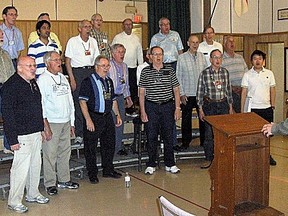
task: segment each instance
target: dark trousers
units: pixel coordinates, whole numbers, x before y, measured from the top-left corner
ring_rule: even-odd
[[[115,148],[115,127],[113,119],[112,114],[110,113],[104,116],[91,112],[89,112],[91,118],[93,122],[95,127],[95,131],[91,132],[87,130],[86,121],[84,121],[84,152],[86,163],[86,168],[88,172],[88,175],[90,179],[97,176],[98,171],[97,164],[96,151],[98,140],[100,138],[100,144],[101,162],[103,170],[103,173],[109,173],[114,170],[113,163],[113,159]]]
[[[241,111],[241,95],[236,93],[232,91],[233,103],[233,108],[236,113],[240,113]]]
[[[227,102],[228,101],[220,102],[209,102],[205,101],[202,108],[203,108],[204,114],[207,116],[216,115],[229,114],[229,106]],[[209,123],[205,121],[205,135],[204,146],[203,144],[206,160],[211,161],[213,160],[214,156],[214,138],[213,134],[212,127]]]
[[[270,108],[262,109],[251,109],[251,112],[253,112],[257,114],[261,117],[268,121],[269,123],[273,122],[274,110],[273,111],[272,107],[268,107]]]
[[[73,73],[76,83],[76,88],[74,92],[73,93],[73,98],[75,110],[75,133],[76,137],[78,136],[83,137],[83,117],[81,109],[79,103],[79,93],[81,84],[83,80],[94,72],[94,69],[76,68],[78,69],[73,68]]]
[[[175,124],[174,115],[175,110],[175,106],[172,101],[165,104],[160,105],[146,100],[145,103],[145,110],[147,114],[149,122],[145,123],[145,128],[147,136],[147,147],[149,159],[146,166],[156,167],[157,151],[158,141],[158,137],[159,131],[164,143],[164,160],[165,166],[171,167],[175,165],[173,146],[173,128]]]
[[[184,147],[188,147],[192,139],[192,112],[193,108],[196,108],[198,116],[199,116],[199,108],[196,101],[196,96],[190,96],[192,97],[187,97],[188,100],[186,105],[182,104],[181,103],[182,117],[181,127],[182,135],[182,144]],[[204,143],[205,133],[205,123],[199,119],[198,118],[199,122],[200,140],[201,147]]]
[[[128,68],[129,75],[128,79],[129,77],[129,82],[131,98],[134,104],[136,100],[137,102],[138,100],[138,94],[137,77],[137,68]]]

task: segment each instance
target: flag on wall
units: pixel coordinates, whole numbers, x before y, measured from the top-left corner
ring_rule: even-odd
[[[240,16],[248,11],[248,0],[234,0],[234,6],[236,14],[240,17]]]

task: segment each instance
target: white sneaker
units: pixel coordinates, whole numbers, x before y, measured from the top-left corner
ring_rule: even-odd
[[[31,203],[35,202],[41,204],[45,204],[49,202],[49,198],[45,197],[44,196],[40,194],[41,195],[36,196],[38,197],[32,198],[26,196],[26,199],[25,197],[26,202],[31,202]]]
[[[154,167],[147,167],[145,171],[145,174],[148,174],[152,175],[156,170],[156,168]]]
[[[14,154],[14,152],[8,149],[7,150],[4,146],[3,152],[6,154]]]
[[[171,167],[165,166],[165,168],[166,172],[170,172],[174,174],[178,173],[179,171],[180,173],[180,169],[175,165]]]
[[[83,138],[79,136],[77,136],[74,141],[74,143],[79,143],[80,145],[83,141]]]
[[[18,213],[24,213],[28,211],[28,207],[22,204],[19,204],[15,206],[8,205],[8,209],[12,210]]]

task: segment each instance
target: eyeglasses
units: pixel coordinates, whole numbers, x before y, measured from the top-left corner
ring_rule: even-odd
[[[57,62],[61,62],[61,59],[59,58],[57,59],[50,59],[49,61]]]
[[[212,59],[216,60],[221,59],[222,59],[222,56],[212,56]]]
[[[34,68],[32,67],[36,68],[38,66],[35,64],[22,64],[20,65],[25,66],[29,68]]]
[[[108,65],[96,65],[104,69],[106,68],[110,68],[112,66]]]
[[[5,15],[12,16],[18,17],[18,14],[11,13],[8,13]]]
[[[153,56],[163,56],[163,53],[152,53]]]

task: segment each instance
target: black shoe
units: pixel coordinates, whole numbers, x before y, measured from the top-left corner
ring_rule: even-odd
[[[106,178],[115,178],[116,179],[121,178],[122,174],[115,171],[113,171],[109,173],[103,173],[103,177]]]
[[[270,165],[272,166],[276,166],[277,164],[277,162],[273,159],[271,155],[270,156]]]
[[[174,147],[173,145],[173,150],[179,152],[183,151],[182,150],[182,149],[179,145],[175,145]]]
[[[201,165],[201,169],[207,169],[211,166],[212,162],[213,161],[205,161],[205,163]]]
[[[95,184],[99,183],[99,181],[98,177],[92,177],[90,178],[89,179],[91,184]]]
[[[55,187],[57,186],[50,186],[52,187],[47,187],[46,190],[47,194],[51,196],[54,195],[56,195],[58,192],[57,188]]]
[[[121,156],[127,156],[128,154],[126,150],[124,149],[122,149],[118,151],[117,154]]]

